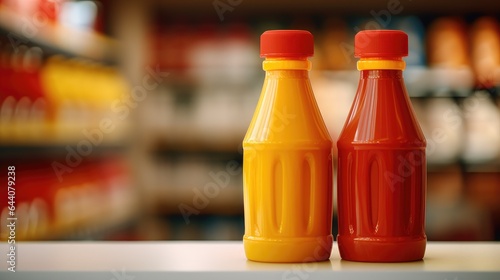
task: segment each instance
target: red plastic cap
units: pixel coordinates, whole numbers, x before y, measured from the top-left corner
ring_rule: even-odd
[[[398,30],[369,30],[365,31],[361,31],[355,35],[355,46],[354,55],[359,58],[376,57],[403,57],[408,56],[408,37],[406,33]]]
[[[272,30],[262,33],[260,40],[260,57],[311,57],[314,53],[314,43],[313,36],[309,31],[301,30]]]

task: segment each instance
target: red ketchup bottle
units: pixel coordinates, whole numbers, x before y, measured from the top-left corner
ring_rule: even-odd
[[[426,165],[425,147],[426,141],[414,113],[405,87],[402,70],[406,67],[402,57],[408,56],[408,37],[403,31],[383,30],[360,31],[355,37],[355,56],[359,58],[357,67],[360,72],[359,86],[350,112],[338,141],[338,225],[339,229],[338,242],[341,257],[346,260],[372,262],[399,262],[419,260],[423,258],[426,246],[425,223]]]

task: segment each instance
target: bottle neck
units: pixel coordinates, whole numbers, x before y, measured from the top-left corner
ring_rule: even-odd
[[[357,69],[361,71],[368,70],[397,70],[401,71],[404,70],[406,65],[404,60],[400,57],[371,57],[367,58],[361,58],[357,63]]]
[[[269,73],[276,71],[286,71],[293,70],[307,73],[311,69],[312,65],[310,61],[306,57],[296,58],[288,58],[266,58],[263,63],[263,70]]]

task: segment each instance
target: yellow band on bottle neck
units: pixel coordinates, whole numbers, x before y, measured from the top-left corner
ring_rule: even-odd
[[[263,63],[263,70],[267,71],[268,70],[310,70],[312,66],[311,62],[310,61],[306,59],[302,60],[278,59],[266,59]]]
[[[361,71],[362,70],[404,70],[406,65],[405,61],[401,59],[390,59],[370,58],[361,58],[357,63],[357,69]]]

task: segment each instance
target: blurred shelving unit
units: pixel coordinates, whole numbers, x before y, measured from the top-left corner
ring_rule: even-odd
[[[38,18],[36,9],[20,17],[11,0],[0,0],[0,160],[19,167],[19,176],[37,178],[32,172],[46,176],[24,182],[26,190],[44,185],[47,194],[35,192],[18,200],[33,220],[31,225],[22,225],[27,233],[43,224],[45,212],[53,232],[21,235],[20,239],[57,239],[106,238],[106,230],[131,226],[131,234],[115,235],[118,239],[240,239],[243,233],[242,158],[241,143],[258,101],[263,79],[258,50],[259,35],[266,29],[285,28],[311,29],[317,39],[311,79],[316,98],[333,139],[339,134],[355,93],[358,77],[352,51],[352,38],[356,32],[365,28],[398,28],[409,32],[411,56],[407,58],[406,84],[416,112],[428,141],[428,231],[430,240],[500,240],[500,109],[498,70],[491,70],[491,62],[499,64],[497,44],[500,36],[496,28],[500,6],[489,0],[465,1],[401,1],[385,0],[292,2],[283,0],[273,1],[168,1],[156,0],[134,1],[100,0],[106,10],[98,15],[107,27],[81,29],[60,25],[50,9],[41,10],[47,18]],[[80,5],[89,5],[98,1],[60,1]],[[58,169],[54,169],[53,162],[61,163],[72,170]],[[58,206],[55,198],[61,189],[63,198]],[[56,170],[66,177],[60,183]],[[44,195],[47,205],[36,199]],[[46,0],[27,2],[56,3]]]
[[[0,159],[3,171],[9,166],[15,167],[15,214],[18,218],[16,234],[18,240],[92,239],[136,220],[138,210],[127,160],[130,143],[127,139],[129,122],[121,120],[111,113],[112,102],[127,97],[128,85],[119,72],[117,55],[119,46],[116,40],[91,28],[77,28],[62,24],[58,15],[68,5],[74,5],[73,1],[53,2],[43,0],[34,6],[35,1],[19,3],[12,1],[0,1]],[[3,198],[0,207],[3,228],[9,214],[7,200]],[[89,0],[82,4],[97,9],[96,5]],[[1,240],[6,240],[8,231],[2,230]],[[6,179],[7,173],[3,172],[1,177]]]
[[[117,59],[116,54],[117,44],[116,40],[97,32],[64,26],[56,23],[49,22],[48,19],[38,19],[35,14],[30,17],[17,14],[9,8],[0,6],[0,30],[7,34],[11,44],[15,47],[20,45],[37,46],[42,48],[45,52],[50,53],[61,54],[70,57],[79,57],[107,63],[116,63]]]

